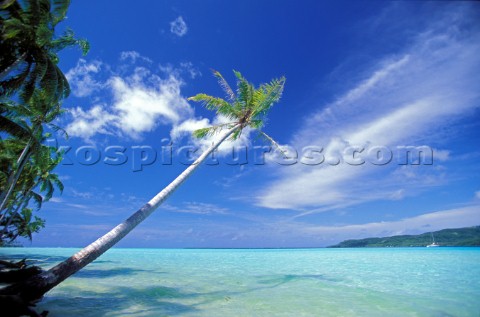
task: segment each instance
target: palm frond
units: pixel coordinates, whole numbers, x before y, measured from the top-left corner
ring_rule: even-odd
[[[52,177],[52,181],[55,185],[60,191],[60,193],[63,193],[64,187],[63,183],[60,180],[57,174],[53,174]]]
[[[283,76],[282,78],[273,80],[270,84],[265,84],[255,91],[254,97],[256,106],[252,113],[252,118],[265,116],[270,108],[272,107],[275,102],[278,102],[281,97],[286,79]]]
[[[240,137],[243,130],[244,129],[242,129],[238,128],[240,129],[235,130],[232,134],[230,138],[230,140],[236,140]]]
[[[192,135],[196,138],[200,139],[206,137],[206,136],[211,134],[213,129],[210,127],[206,128],[204,128],[198,129],[194,131],[193,131]]]
[[[41,23],[36,27],[35,32],[35,41],[37,46],[41,48],[46,47],[48,46],[50,42],[54,35],[54,31],[50,24],[48,23]]]
[[[40,209],[43,202],[43,197],[39,194],[32,191],[31,193],[31,197],[33,200],[37,209]]]
[[[193,132],[193,136],[196,138],[203,138],[208,136],[212,136],[214,135],[225,128],[231,128],[236,124],[234,123],[223,123],[225,124],[221,124],[209,127],[198,129]]]
[[[32,63],[28,62],[29,63],[24,63],[26,64],[25,68],[18,73],[5,80],[0,81],[0,92],[3,96],[7,97],[13,94],[21,88],[24,83],[30,72],[32,67]]]
[[[234,73],[237,78],[237,99],[238,103],[237,106],[242,109],[246,109],[251,102],[254,89],[253,85],[249,84],[247,80],[244,78],[240,72],[234,70]]]
[[[3,40],[15,39],[17,37],[21,34],[23,34],[27,32],[28,25],[27,27],[20,19],[14,18],[10,18],[3,22],[2,37]]]
[[[21,122],[19,123],[3,115],[0,115],[0,131],[5,132],[17,138],[25,140],[29,138],[31,135],[29,131]]]
[[[288,157],[286,154],[287,151],[282,148],[274,139],[264,132],[259,130],[258,132],[260,135],[261,136],[270,143],[278,150],[280,151],[285,158],[289,158]]]
[[[20,94],[20,99],[25,103],[29,103],[29,102],[33,95],[37,86],[38,81],[41,81],[45,77],[47,69],[47,59],[45,54],[39,54],[36,57],[37,60],[35,61],[34,66],[28,77]]]
[[[47,70],[44,77],[42,79],[40,83],[40,87],[46,91],[47,95],[51,96],[55,99],[53,100],[58,100],[58,94],[57,90],[58,84],[58,76],[57,67],[49,58],[47,61]]]
[[[201,93],[194,96],[187,99],[187,100],[192,101],[201,102],[204,107],[210,110],[214,110],[219,114],[221,114],[231,119],[237,118],[238,114],[232,106],[228,102],[223,99],[218,97],[214,97],[206,94]]]
[[[17,0],[5,0],[0,3],[0,9],[3,10],[5,9],[14,3]]]
[[[221,72],[219,72],[215,70],[211,70],[213,71],[213,75],[218,79],[219,86],[220,85],[226,94],[229,101],[231,102],[235,101],[236,97],[235,94],[232,89],[228,83],[220,73]]]
[[[49,45],[52,50],[52,51],[57,52],[65,48],[78,45],[81,48],[83,56],[87,54],[90,48],[89,42],[87,40],[83,39],[79,39],[75,38],[75,35],[73,31],[69,28],[67,28],[67,29],[62,36],[51,41]]]
[[[47,56],[43,53],[41,53],[36,56],[35,57],[36,61],[35,62],[35,66],[32,72],[34,73],[37,78],[41,79],[45,76],[47,69]]]
[[[70,0],[53,0],[52,3],[53,5],[52,10],[52,14],[54,18],[53,20],[53,24],[54,26],[66,18],[67,10],[70,4]]]
[[[265,118],[264,120],[258,119],[254,119],[250,120],[250,126],[254,129],[260,129],[264,126],[265,122]]]
[[[43,18],[45,16],[49,15],[51,10],[51,1],[49,0],[32,0],[29,2],[36,2],[38,3],[38,7],[36,11],[32,11],[41,17]]]
[[[64,73],[57,67],[57,70],[58,76],[62,86],[61,85],[61,90],[59,90],[60,94],[61,94],[61,98],[66,98],[70,95],[71,91],[69,83]]]
[[[21,8],[19,4],[16,0],[4,0],[0,9],[3,17],[6,19],[10,18],[14,18],[21,19],[21,15],[20,14]]]
[[[47,125],[56,133],[61,133],[67,140],[69,137],[69,136],[67,132],[64,128],[60,127],[57,125],[50,123]]]

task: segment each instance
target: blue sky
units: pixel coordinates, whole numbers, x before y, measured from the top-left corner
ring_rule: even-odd
[[[331,245],[345,239],[415,233],[480,224],[479,138],[480,72],[480,7],[478,3],[435,2],[305,1],[300,4],[289,1],[139,1],[133,7],[130,1],[73,1],[64,25],[73,28],[78,36],[89,39],[92,51],[83,58],[75,48],[62,52],[60,65],[71,82],[72,94],[64,103],[69,112],[60,122],[70,134],[69,140],[58,139],[59,145],[71,147],[63,163],[58,169],[66,188],[63,195],[57,195],[39,212],[47,221],[47,227],[34,237],[33,246],[83,246],[97,238],[139,208],[183,170],[188,162],[184,146],[205,147],[211,140],[191,140],[190,131],[224,120],[185,99],[200,92],[218,96],[224,96],[210,70],[219,70],[233,86],[233,69],[241,71],[248,80],[258,85],[284,75],[287,79],[282,100],[272,110],[264,130],[282,144],[296,150],[300,155],[294,165],[272,154],[265,154],[265,164],[258,164],[263,144],[252,131],[246,131],[238,142],[225,144],[216,155],[219,164],[205,164],[158,210],[118,245],[129,247],[311,247]],[[402,149],[405,145],[432,150],[433,163],[401,164]],[[247,148],[247,165],[234,160],[229,152],[234,147],[241,153],[242,145]],[[305,164],[306,154],[326,159],[320,164]],[[356,155],[366,162],[359,165],[349,157],[353,149],[364,149]],[[115,149],[124,149],[123,160],[113,160]],[[171,165],[168,144],[173,144]],[[308,152],[312,147],[323,152]]]

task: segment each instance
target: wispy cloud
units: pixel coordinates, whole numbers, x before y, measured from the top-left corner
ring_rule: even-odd
[[[461,208],[437,211],[395,221],[387,221],[334,226],[322,226],[295,224],[303,229],[296,228],[306,234],[317,235],[324,235],[337,240],[342,240],[352,238],[378,237],[408,234],[416,234],[448,228],[456,228],[467,227],[480,224],[480,204]]]
[[[376,145],[392,147],[399,145],[425,145],[429,142],[443,143],[430,132],[442,126],[451,124],[454,119],[467,116],[479,105],[478,76],[480,72],[480,60],[477,53],[480,49],[480,32],[475,28],[468,27],[471,16],[463,9],[452,12],[441,21],[437,21],[427,29],[420,31],[408,47],[393,56],[388,56],[380,60],[365,79],[328,105],[319,105],[319,111],[306,119],[302,128],[294,134],[291,143],[298,149],[310,145],[323,146],[325,158],[339,156],[346,147],[352,145],[370,147]],[[441,184],[443,173],[438,173],[441,165],[400,167],[394,164],[380,168],[371,164],[352,166],[345,164],[334,166],[303,166],[299,164],[286,171],[282,171],[258,198],[259,205],[266,207],[300,209],[305,213],[318,212],[380,199],[399,199],[412,194],[419,189]],[[448,160],[448,150],[437,150],[438,159]],[[405,171],[418,176],[404,178]]]
[[[187,33],[188,29],[187,25],[182,16],[178,16],[174,21],[170,22],[170,32],[180,37],[184,36]]]
[[[140,60],[144,61],[148,63],[152,63],[153,61],[150,59],[146,57],[141,55],[139,52],[135,51],[125,51],[120,53],[120,60],[123,61],[130,61],[134,64],[138,61],[136,60]]]
[[[185,202],[179,206],[167,205],[163,206],[160,208],[171,212],[182,213],[197,214],[206,215],[223,214],[227,214],[228,210],[227,208],[221,207],[214,204],[205,203],[197,202]]]
[[[190,78],[193,79],[194,79],[203,75],[202,74],[191,62],[184,62],[180,63],[180,68],[181,66],[182,70],[188,73]]]
[[[82,191],[80,191],[73,189],[70,190],[72,196],[75,197],[85,199],[90,199],[95,196],[92,192]]]
[[[49,202],[54,203],[60,203],[65,201],[61,198],[57,197],[52,197],[49,201]]]

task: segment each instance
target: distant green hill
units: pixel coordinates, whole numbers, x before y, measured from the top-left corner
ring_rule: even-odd
[[[432,242],[432,237],[430,232],[429,232],[417,235],[403,235],[379,238],[370,238],[354,240],[347,240],[335,245],[329,247],[331,248],[347,248],[370,247],[424,247]],[[455,229],[446,229],[433,232],[435,242],[441,246],[480,246],[480,226],[474,226],[476,227],[471,227]]]

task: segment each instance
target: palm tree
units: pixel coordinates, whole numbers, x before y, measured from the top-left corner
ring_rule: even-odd
[[[56,125],[52,123],[57,118],[64,113],[59,103],[51,104],[49,98],[48,93],[44,90],[36,89],[30,101],[25,105],[20,105],[10,106],[5,103],[4,107],[8,108],[15,113],[17,118],[25,118],[31,122],[30,128],[24,119],[19,120],[18,127],[27,127],[23,129],[29,132],[29,138],[16,163],[16,168],[12,169],[7,181],[5,188],[0,194],[0,212],[5,209],[12,194],[25,165],[33,154],[40,151],[42,147],[41,143],[46,137],[43,132],[43,124],[55,131],[63,130]]]
[[[37,210],[41,208],[42,203],[51,199],[56,187],[62,192],[64,187],[57,174],[51,172],[61,161],[62,157],[57,152],[56,148],[42,145],[38,151],[32,157],[32,161],[26,166],[18,183],[19,187],[14,198],[3,215],[0,218],[0,226],[3,225],[5,227],[0,232],[0,240],[4,240],[3,237],[7,235],[10,239],[14,239],[19,235],[8,235],[11,229],[10,227],[12,224],[13,229],[18,229],[18,221],[15,219],[24,219],[26,224],[21,223],[24,228],[29,224],[26,220],[34,218],[28,217],[19,218],[25,208],[26,209],[32,199],[35,202]],[[16,230],[21,235],[27,237],[31,240],[31,232],[23,230]],[[37,188],[43,196],[33,190]],[[6,221],[2,221],[6,216]],[[39,219],[37,216],[35,220]]]
[[[65,19],[70,0],[31,0],[17,1],[11,0],[0,3],[1,38],[0,45],[0,87],[0,93],[5,96],[19,93],[23,102],[28,102],[32,96],[36,86],[46,90],[51,102],[56,103],[68,96],[70,91],[69,85],[64,75],[57,65],[59,59],[57,53],[66,47],[78,45],[82,48],[84,55],[89,51],[89,44],[84,40],[75,39],[73,32],[69,29],[60,37],[55,37],[55,28],[59,22]]]
[[[183,183],[218,146],[228,138],[235,139],[239,137],[243,129],[247,126],[258,129],[262,127],[267,112],[281,97],[285,81],[284,77],[273,80],[268,84],[263,84],[257,89],[238,72],[234,71],[237,81],[237,90],[235,94],[220,73],[215,71],[214,75],[227,95],[227,100],[203,94],[202,93],[188,99],[201,102],[209,109],[215,110],[217,114],[225,116],[230,119],[230,123],[198,130],[193,133],[197,137],[204,137],[224,130],[223,135],[197,158],[195,162],[187,168],[174,180],[147,203],[126,220],[118,225],[109,232],[66,260],[47,271],[41,273],[21,284],[14,285],[0,290],[0,294],[17,294],[28,300],[37,299],[64,280],[90,263],[112,247],[152,213]]]
[[[8,206],[24,167],[29,160],[31,155],[39,149],[43,138],[43,126],[46,122],[54,130],[58,129],[50,123],[61,114],[60,105],[61,100],[68,97],[70,90],[66,77],[58,67],[58,52],[69,46],[79,45],[85,55],[90,47],[87,41],[76,39],[73,33],[69,28],[60,38],[55,35],[55,27],[65,19],[70,0],[8,0],[0,2],[0,70],[0,132],[6,132],[25,146],[16,160],[12,160],[7,169],[2,171],[6,178],[6,182],[1,181],[0,200],[0,221],[5,214],[1,214]],[[17,100],[22,101],[20,106],[6,99],[13,96]]]

